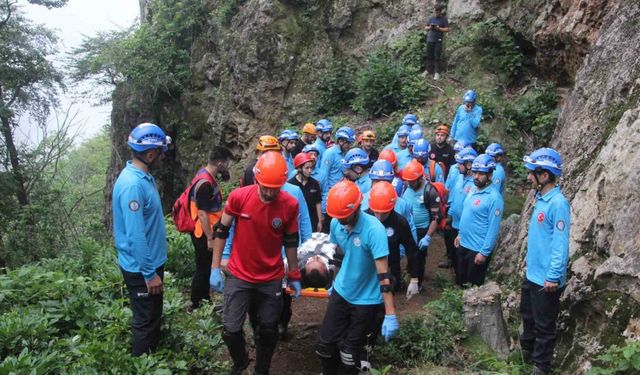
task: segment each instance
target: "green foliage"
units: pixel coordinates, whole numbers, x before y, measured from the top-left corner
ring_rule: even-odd
[[[438,364],[450,364],[453,360],[452,355],[456,350],[456,344],[462,336],[464,331],[461,292],[460,290],[448,289],[443,292],[440,299],[431,302],[426,306],[430,314],[425,315],[417,315],[402,321],[399,335],[388,343],[378,348],[375,354],[375,361],[381,363],[388,363],[402,367],[413,367],[426,362],[430,362]]]
[[[167,252],[168,260],[165,267],[168,272],[171,272],[177,283],[187,288],[189,287],[191,278],[195,269],[194,250],[190,235],[178,232],[170,216],[166,216]]]
[[[424,31],[415,31],[409,33],[405,36],[397,41],[391,46],[391,50],[396,59],[407,69],[415,73],[417,73],[424,70],[424,59],[426,52],[426,46],[425,41],[426,35]]]
[[[557,96],[555,90],[555,86],[551,83],[547,83],[534,87],[531,92],[517,97],[513,100],[507,101],[502,114],[506,122],[507,130],[519,133],[520,134],[524,133],[529,134],[533,141],[534,147],[540,147],[549,143],[554,130],[558,115],[557,106]]]
[[[483,340],[479,335],[474,335],[463,340],[461,344],[464,349],[465,355],[465,370],[469,370],[475,373],[482,373],[486,372],[503,374],[520,375],[530,374],[531,370],[531,366],[525,363],[520,351],[516,351],[506,358],[502,359],[498,358],[496,354]]]
[[[320,76],[320,80],[316,90],[317,96],[316,100],[318,113],[334,114],[351,105],[355,97],[355,77],[356,67],[347,59],[338,59],[331,60],[325,72]]]
[[[214,16],[217,21],[223,25],[228,26],[230,23],[232,18],[238,13],[239,7],[243,4],[245,0],[220,0],[217,6],[214,11]]]
[[[357,112],[371,116],[378,117],[384,114],[388,114],[400,109],[406,109],[424,100],[428,93],[426,83],[415,76],[415,71],[398,61],[388,51],[380,50],[370,54],[366,65],[358,72],[356,80],[356,98],[352,106]]]
[[[596,365],[589,370],[588,375],[633,374],[640,372],[640,342],[636,341],[637,342],[629,342],[622,346],[614,345],[607,349],[606,352],[597,357]]]
[[[111,247],[85,239],[82,244],[60,258],[44,261],[20,268],[0,276],[0,373],[204,373],[220,373],[228,366],[220,360],[222,346],[220,320],[209,304],[188,315],[185,310],[189,302],[178,290],[171,274],[166,273],[162,336],[159,351],[152,355],[135,358],[130,355],[130,329],[131,317],[126,290]]]

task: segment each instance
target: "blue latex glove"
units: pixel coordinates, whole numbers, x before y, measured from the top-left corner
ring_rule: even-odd
[[[210,288],[215,292],[222,292],[224,287],[224,280],[223,280],[221,272],[219,268],[213,268],[212,270],[211,268],[210,281],[209,279],[210,284]]]
[[[395,315],[385,315],[383,323],[381,332],[386,342],[395,337],[399,329],[399,324]]]
[[[431,236],[430,236],[427,234],[419,241],[418,246],[419,250],[423,250],[427,249],[430,244],[431,240]]]
[[[331,286],[327,291],[328,296],[331,296],[333,292],[333,286]]]
[[[295,299],[299,298],[301,294],[301,290],[302,290],[300,281],[289,281],[289,286],[294,289],[295,293],[293,297]]]

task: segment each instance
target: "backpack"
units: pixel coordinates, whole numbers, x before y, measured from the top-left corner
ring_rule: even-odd
[[[184,233],[192,233],[195,229],[195,217],[192,217],[190,210],[190,199],[192,190],[197,183],[202,180],[206,180],[213,185],[214,183],[213,178],[205,168],[201,168],[196,174],[189,185],[178,198],[173,205],[171,213],[172,215],[173,221],[178,231]]]
[[[429,159],[429,173],[430,181],[435,182],[436,174],[436,161]],[[446,175],[447,171],[446,165],[442,162],[437,162],[440,166],[442,170],[444,175]]]
[[[437,230],[445,230],[447,223],[447,204],[449,192],[443,183],[437,182],[429,183],[430,188],[435,190],[440,200],[439,204],[439,208],[441,216],[440,220],[437,223]],[[426,189],[424,191],[424,203],[427,208],[431,207],[430,206],[430,191]]]

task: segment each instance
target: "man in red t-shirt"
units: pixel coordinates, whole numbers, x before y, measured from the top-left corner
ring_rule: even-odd
[[[278,322],[282,307],[282,283],[285,273],[281,250],[284,245],[288,263],[290,267],[287,277],[289,284],[296,292],[296,297],[300,296],[301,288],[297,256],[298,236],[298,203],[294,197],[280,190],[287,180],[287,168],[285,158],[278,152],[267,152],[258,159],[254,170],[257,184],[236,189],[230,195],[220,221],[214,227],[214,249],[211,269],[210,286],[216,292],[224,292],[223,339],[227,346],[234,364],[233,374],[240,374],[250,364],[242,328],[250,304],[257,309],[256,355],[255,374],[268,374],[272,356],[278,339]],[[226,283],[222,280],[220,269],[221,256],[231,224],[235,219],[235,230]]]

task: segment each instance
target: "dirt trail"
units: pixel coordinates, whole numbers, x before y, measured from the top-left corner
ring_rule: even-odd
[[[314,346],[320,325],[324,316],[327,300],[315,298],[302,298],[294,302],[292,319],[290,325],[289,339],[285,341],[280,341],[274,355],[270,373],[276,375],[297,374],[295,375],[320,374],[320,363],[314,352]],[[407,301],[402,293],[396,295],[395,303],[402,330],[402,319],[422,310],[424,304],[440,297],[441,289],[433,285],[438,270],[437,265],[444,255],[445,249],[442,236],[435,236],[429,250],[429,254],[427,258],[425,288],[421,294]],[[452,278],[452,270],[439,270],[441,275]],[[377,368],[383,367],[382,364],[371,364]]]

